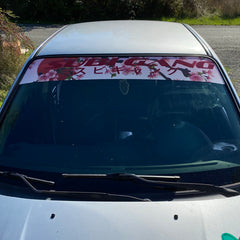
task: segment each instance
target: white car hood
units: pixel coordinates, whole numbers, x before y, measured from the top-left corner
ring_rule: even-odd
[[[150,202],[92,202],[70,201],[37,200],[0,196],[0,240],[51,240],[55,239],[59,240],[96,239],[122,239],[181,240],[220,240],[223,233],[230,233],[238,238],[240,235],[240,207],[240,197],[193,201]]]

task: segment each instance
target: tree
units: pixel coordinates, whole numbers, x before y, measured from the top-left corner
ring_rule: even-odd
[[[33,49],[33,44],[31,40],[24,34],[20,27],[15,24],[8,19],[11,18],[16,18],[16,16],[11,12],[13,11],[6,10],[2,10],[4,9],[0,8],[0,33],[1,33],[0,37],[0,41],[1,45],[4,40],[10,42],[14,42],[19,41],[22,46],[29,49]]]
[[[24,47],[30,50],[30,53],[33,48],[33,44],[31,40],[26,36],[25,36],[20,27],[10,21],[9,18],[13,18],[17,17],[10,11],[7,11],[0,8],[0,104],[6,96],[8,90],[16,76],[20,70],[25,61],[28,56],[21,54],[21,50],[20,46]]]

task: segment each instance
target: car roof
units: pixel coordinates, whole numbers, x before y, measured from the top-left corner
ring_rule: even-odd
[[[193,55],[207,55],[206,50],[197,35],[189,26],[178,23],[155,21],[123,20],[118,21],[104,21],[83,23],[68,25],[52,36],[39,48],[37,56],[49,55],[82,54],[136,54],[173,54],[184,55],[188,54]]]

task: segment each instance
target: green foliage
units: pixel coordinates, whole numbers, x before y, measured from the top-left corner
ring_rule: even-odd
[[[20,27],[10,21],[9,18],[17,18],[11,11],[6,11],[0,8],[0,34],[1,32],[0,39],[0,102],[2,102],[13,81],[20,70],[26,59],[30,55],[21,55],[21,46],[29,49],[29,53],[33,50],[33,43],[29,38],[25,36]]]
[[[8,91],[4,90],[1,90],[0,88],[0,106],[1,106],[6,96]]]
[[[215,15],[222,17],[235,17],[240,16],[240,9],[239,0],[90,0],[12,0],[1,0],[0,6],[5,9],[11,9],[16,15],[20,16],[20,22],[59,23],[65,23],[89,21],[102,20],[127,19],[159,19],[164,17],[183,18],[209,17]]]
[[[235,17],[240,15],[240,9],[239,0],[160,0],[83,0],[5,0],[1,0],[1,7],[5,9],[10,9],[19,16],[21,21],[31,22],[52,23],[64,23],[90,21],[101,20],[126,19],[159,19],[163,17],[172,17],[176,18],[189,17],[204,17],[212,15]]]
[[[0,52],[0,105],[2,104],[1,103],[4,99],[13,82],[24,63],[29,56],[31,52],[31,50],[26,54],[18,55],[14,49],[6,48],[7,49],[2,49]]]
[[[219,12],[221,16],[230,18],[234,18],[240,15],[240,7],[239,0],[221,0],[220,2],[219,0],[218,6]]]
[[[163,17],[180,17],[184,15],[184,8],[185,2],[190,2],[194,0],[90,0],[29,0],[2,0],[2,7],[13,10],[20,17],[22,21],[47,22],[62,23],[102,20],[125,19],[153,19]]]

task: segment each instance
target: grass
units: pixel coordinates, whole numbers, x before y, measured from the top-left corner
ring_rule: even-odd
[[[180,18],[182,19],[176,18],[162,18],[159,20],[165,21],[176,22],[185,23],[191,25],[240,25],[240,17],[232,18],[225,18],[215,15],[213,16],[204,17],[196,18]]]
[[[225,70],[226,70],[227,74],[231,74],[232,70],[230,67],[224,66]]]

